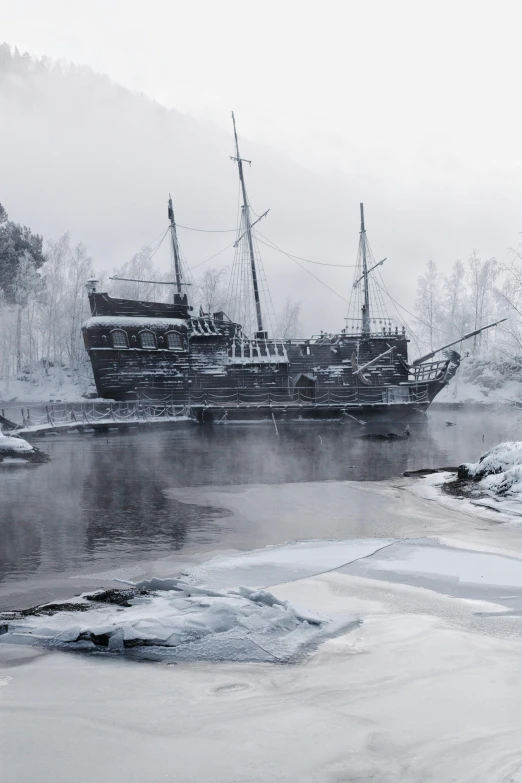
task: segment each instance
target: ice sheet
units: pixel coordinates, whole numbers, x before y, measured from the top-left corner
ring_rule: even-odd
[[[265,587],[307,577],[335,569],[359,559],[368,557],[383,548],[391,545],[396,539],[358,539],[346,541],[326,541],[322,540],[298,542],[276,547],[269,547],[233,556],[218,556],[190,569],[185,572],[185,577],[191,584],[205,584],[218,589],[239,584]]]
[[[443,580],[493,587],[512,587],[522,589],[522,560],[491,553],[468,551],[435,545],[427,543],[421,546],[414,543],[401,543],[364,561],[364,570],[385,570],[399,574],[412,573],[420,575],[435,576]]]
[[[20,643],[41,645],[53,649],[123,653],[132,651],[133,656],[173,661],[186,660],[219,660],[283,662],[294,660],[326,638],[355,626],[358,621],[352,616],[322,616],[297,608],[266,591],[243,587],[223,592],[182,585],[178,580],[152,580],[153,592],[137,591],[135,597],[129,597],[127,605],[92,602],[85,598],[74,599],[79,611],[59,610],[52,614],[39,612],[34,616],[0,617],[0,641],[5,644]]]

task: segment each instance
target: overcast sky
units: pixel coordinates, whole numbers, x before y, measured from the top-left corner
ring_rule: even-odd
[[[242,135],[275,148],[287,156],[334,179],[349,176],[360,185],[361,194],[346,206],[348,235],[356,231],[358,201],[388,203],[394,226],[387,228],[404,239],[412,231],[411,257],[395,261],[410,264],[409,286],[430,256],[444,268],[476,247],[485,256],[504,258],[508,247],[517,244],[522,226],[522,173],[520,89],[520,35],[522,12],[520,3],[457,0],[433,3],[401,0],[354,2],[283,0],[252,3],[224,0],[205,2],[91,0],[87,3],[74,0],[2,0],[1,38],[25,51],[89,65],[128,87],[140,90],[167,106],[229,129],[231,107],[240,118]],[[388,255],[386,247],[373,247],[378,255]],[[356,234],[350,246],[356,252]]]
[[[401,170],[406,179],[430,175],[450,172],[452,181],[462,180],[471,172],[480,179],[490,170],[507,177],[520,169],[520,28],[522,8],[518,2],[472,0],[426,2],[398,0],[356,2],[329,0],[266,0],[258,4],[232,0],[178,2],[174,0],[91,0],[87,3],[74,0],[18,0],[3,3],[2,34],[5,40],[31,52],[88,64],[127,86],[141,90],[170,107],[227,125],[231,106],[241,115],[244,133],[303,158],[348,168],[364,166],[376,171],[388,166],[393,177]]]

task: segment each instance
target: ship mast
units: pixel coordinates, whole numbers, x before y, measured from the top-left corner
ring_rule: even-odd
[[[182,278],[180,258],[176,227],[171,196],[169,193],[168,210],[168,215],[170,222],[171,239],[173,252],[174,266],[174,271],[176,283],[177,294],[174,295],[174,300],[176,303],[176,296],[182,294]]]
[[[360,247],[362,255],[362,266],[364,286],[364,304],[362,308],[362,333],[367,336],[370,332],[370,310],[369,291],[368,278],[366,233],[364,219],[364,208],[363,203],[360,203],[361,222],[360,237]]]
[[[242,214],[248,243],[254,297],[255,301],[258,336],[262,336],[264,332],[259,291],[257,271],[256,267],[252,234],[252,226],[250,214],[250,208],[247,195],[244,177],[243,166],[243,162],[251,163],[251,161],[241,158],[239,151],[237,134],[234,113],[232,112],[236,152],[236,156],[231,158],[238,164],[239,177],[243,196]]]

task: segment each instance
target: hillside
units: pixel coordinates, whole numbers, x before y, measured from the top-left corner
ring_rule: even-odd
[[[0,167],[2,171],[0,198],[13,220],[27,224],[46,238],[56,238],[69,229],[74,240],[85,242],[99,269],[110,270],[128,260],[143,244],[150,244],[166,225],[166,202],[169,191],[173,195],[178,223],[198,228],[230,229],[236,227],[238,199],[237,173],[230,159],[233,149],[232,135],[161,106],[143,95],[131,92],[89,69],[33,59],[1,45],[0,50],[0,113],[5,120],[0,125]],[[279,245],[295,254],[340,264],[352,262],[356,251],[359,189],[335,176],[321,177],[285,159],[273,151],[241,137],[241,154],[253,162],[247,172],[249,193],[256,212],[271,208],[261,230]],[[276,309],[290,296],[307,300],[302,323],[308,331],[342,328],[347,305],[283,255],[261,248]],[[197,264],[230,244],[234,234],[192,232],[180,229],[180,239],[190,265]],[[346,296],[351,283],[351,270],[315,266],[308,269]],[[215,264],[231,265],[231,249],[219,256]],[[347,225],[354,229],[347,239]]]

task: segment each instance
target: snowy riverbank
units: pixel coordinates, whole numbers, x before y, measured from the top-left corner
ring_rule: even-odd
[[[522,405],[522,360],[503,360],[486,359],[469,357],[463,359],[459,369],[446,388],[437,395],[433,404],[478,403],[492,405],[516,403]]]
[[[63,402],[72,403],[85,402],[86,398],[97,394],[90,364],[86,363],[78,370],[73,370],[69,368],[57,365],[46,367],[40,365],[29,370],[21,372],[14,378],[0,378],[0,404],[4,405],[15,404],[40,403],[54,403]]]
[[[425,476],[415,487],[416,493],[423,497],[435,499],[446,506],[466,508],[472,512],[480,508],[482,511],[493,512],[493,517],[502,522],[519,522],[522,517],[522,441],[499,443],[480,455],[477,462],[464,463],[459,467],[458,474],[446,471]]]

